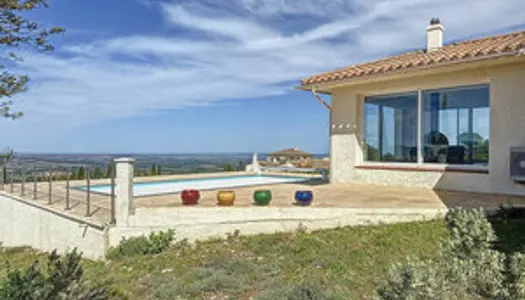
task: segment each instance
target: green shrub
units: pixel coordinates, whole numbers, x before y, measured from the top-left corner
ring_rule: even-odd
[[[81,255],[74,250],[62,258],[54,251],[48,256],[47,269],[43,271],[37,261],[27,268],[23,270],[13,270],[9,268],[6,276],[0,284],[0,299],[5,300],[64,300],[74,299],[91,300],[122,299],[108,289],[109,283],[96,285],[88,282],[83,279],[83,269],[80,263]]]
[[[508,277],[509,287],[509,294],[512,295],[517,299],[525,299],[525,254],[521,253],[516,253],[511,255],[508,261],[508,273],[509,279]]]
[[[334,296],[328,293],[326,287],[319,283],[313,280],[296,283],[292,285],[286,286],[278,286],[274,288],[267,288],[261,293],[257,295],[252,299],[256,300],[330,300],[334,300],[339,299]]]
[[[429,261],[409,260],[408,263],[395,265],[384,280],[375,291],[375,299],[384,300],[419,299],[423,300],[454,299],[481,299],[516,300],[525,299],[525,255],[519,253],[510,255],[494,250],[493,245],[496,240],[496,235],[490,223],[482,210],[468,212],[462,209],[452,209],[445,219],[451,235],[443,241],[440,251],[440,259],[435,261]]]
[[[109,249],[107,255],[108,259],[119,259],[125,257],[140,255],[158,254],[169,248],[174,238],[174,231],[172,230],[165,231],[153,232],[148,236],[141,235],[137,237],[123,238],[117,246]]]
[[[492,245],[496,240],[496,235],[491,224],[487,219],[483,210],[477,210],[469,211],[459,208],[454,208],[449,212],[445,218],[450,234],[450,238],[444,241],[444,248],[446,256],[457,257],[463,259],[477,259],[481,254],[481,252],[491,249]]]
[[[386,280],[380,284],[376,291],[376,299],[387,299],[391,300],[400,299],[454,299],[449,292],[450,288],[446,286],[446,282],[444,277],[444,273],[439,271],[431,262],[408,259],[406,263],[399,263],[394,265],[390,270]]]
[[[319,284],[303,282],[292,287],[286,294],[286,300],[329,300],[330,296],[327,294],[326,289]]]

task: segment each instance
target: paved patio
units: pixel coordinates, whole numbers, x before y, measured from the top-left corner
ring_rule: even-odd
[[[409,188],[355,183],[347,184],[329,184],[325,182],[316,181],[315,183],[300,183],[245,187],[232,189],[236,193],[235,207],[242,207],[252,206],[252,193],[258,189],[270,189],[272,193],[272,201],[269,206],[280,207],[292,206],[294,201],[294,194],[296,190],[308,189],[313,191],[314,195],[313,207],[371,208],[404,209],[439,209],[456,206],[471,208],[483,207],[487,209],[497,209],[500,204],[525,204],[525,197],[479,194],[474,193],[443,191],[436,191],[420,188]],[[110,197],[106,195],[91,193],[89,199],[89,212],[88,208],[88,198],[86,192],[69,188],[70,209],[66,211],[66,182],[53,182],[51,186],[51,197],[49,197],[49,183],[40,181],[37,185],[37,199],[33,199],[33,183],[26,183],[24,187],[24,198],[69,214],[84,217],[88,214],[91,221],[99,223],[106,223],[110,221]],[[157,196],[135,197],[134,202],[134,207],[181,207],[180,194],[166,194]],[[140,182],[162,180],[170,180],[184,178],[194,178],[237,175],[246,173],[233,172],[217,174],[199,174],[152,177],[139,177],[134,180]],[[216,207],[216,190],[201,191],[200,207]],[[21,196],[21,184],[13,184],[13,194]],[[70,181],[70,187],[85,185],[85,181]],[[93,180],[91,184],[108,184],[110,180]],[[5,190],[10,192],[10,186],[6,185]]]
[[[483,207],[488,210],[496,209],[502,204],[525,204],[525,197],[494,195],[474,193],[430,190],[422,188],[410,188],[356,183],[338,184],[329,184],[325,182],[313,185],[308,183],[296,184],[285,184],[239,188],[233,189],[236,195],[235,206],[252,206],[252,196],[254,191],[260,189],[270,189],[272,193],[272,200],[269,206],[276,206],[280,207],[294,205],[294,191],[308,189],[314,192],[314,200],[310,206],[318,207],[367,208],[435,208],[439,209],[460,206],[469,209]],[[135,198],[135,207],[151,207],[182,206],[180,199],[180,194],[172,194],[146,197],[142,198]],[[201,191],[201,198],[199,206],[216,206],[216,191]]]

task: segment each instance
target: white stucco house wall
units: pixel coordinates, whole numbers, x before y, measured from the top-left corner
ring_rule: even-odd
[[[444,45],[444,27],[438,19],[432,19],[427,29],[427,45],[423,49],[309,77],[302,80],[299,89],[310,91],[320,100],[318,94],[331,95],[331,105],[326,105],[330,110],[330,181],[339,183],[352,182],[424,187],[449,190],[516,195],[525,195],[525,186],[510,174],[510,169],[525,174],[525,160],[520,166],[519,161],[511,159],[511,147],[525,147],[525,31],[516,32]]]

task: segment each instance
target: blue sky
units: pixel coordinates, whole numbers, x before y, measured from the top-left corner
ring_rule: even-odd
[[[330,0],[232,0],[226,1],[198,0],[185,1],[121,0],[50,0],[51,8],[33,12],[28,16],[45,24],[64,26],[68,31],[62,36],[55,38],[56,52],[46,54],[24,53],[24,62],[17,66],[17,71],[29,74],[32,79],[29,91],[15,97],[16,108],[25,112],[24,118],[14,121],[0,120],[0,147],[10,146],[21,152],[143,152],[170,153],[209,152],[266,152],[288,147],[299,147],[311,152],[324,153],[328,151],[328,111],[308,93],[294,90],[301,77],[411,49],[425,47],[425,26],[431,17],[439,16],[446,28],[445,39],[449,41],[511,31],[524,28],[525,2],[517,0],[395,0]]]

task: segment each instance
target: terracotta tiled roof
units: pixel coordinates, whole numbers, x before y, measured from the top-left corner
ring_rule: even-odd
[[[297,148],[287,148],[289,149],[285,149],[275,152],[266,154],[269,155],[273,156],[280,155],[285,155],[283,156],[290,155],[303,155],[310,156],[313,154],[304,151]]]
[[[300,81],[302,85],[311,85],[338,81],[378,74],[383,74],[395,71],[407,70],[419,67],[430,67],[433,65],[466,61],[473,59],[478,59],[489,58],[493,56],[519,54],[525,52],[525,31],[506,34],[460,42],[444,46],[438,50],[427,52],[422,50],[403,54],[353,66],[309,77]]]

